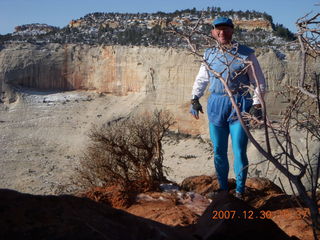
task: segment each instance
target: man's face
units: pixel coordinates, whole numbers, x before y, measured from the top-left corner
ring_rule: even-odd
[[[220,25],[222,26],[217,26],[213,29],[212,29],[211,33],[214,38],[221,44],[223,45],[228,44],[230,44],[232,39],[233,32],[233,28],[229,26]]]

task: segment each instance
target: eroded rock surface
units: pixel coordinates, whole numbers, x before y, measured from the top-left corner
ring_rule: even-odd
[[[9,190],[0,190],[0,209],[1,213],[0,226],[0,238],[4,240],[19,239],[49,239],[140,239],[185,239],[192,240],[193,238],[187,235],[177,231],[171,227],[149,220],[135,216],[126,212],[103,205],[84,198],[79,198],[72,196],[36,196],[24,194]]]
[[[244,217],[243,212],[253,211],[256,216],[260,216],[258,211],[249,206],[244,202],[227,193],[218,195],[195,224],[196,220],[192,221],[192,213],[183,205],[171,205],[162,200],[153,202],[137,203],[135,208],[126,209],[126,211],[149,218],[154,218],[157,222],[139,217],[91,200],[68,195],[54,196],[46,196],[23,194],[10,190],[0,189],[0,210],[1,214],[0,223],[0,238],[5,240],[10,239],[106,239],[201,239],[272,239],[276,240],[295,239],[288,236],[271,220],[258,217],[251,219]],[[214,218],[214,211],[226,212],[231,210],[237,213],[233,218],[228,217]],[[181,227],[175,228],[159,223],[165,219],[165,224]],[[152,196],[161,198],[161,194],[157,193]]]

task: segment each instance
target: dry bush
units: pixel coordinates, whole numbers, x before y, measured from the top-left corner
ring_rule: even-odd
[[[107,126],[103,126],[99,128],[95,127],[91,130],[90,137],[92,141],[81,161],[81,166],[79,170],[79,175],[78,182],[85,187],[106,186],[118,185],[125,191],[135,191],[140,192],[158,189],[160,183],[166,181],[164,174],[163,161],[163,154],[161,141],[168,130],[174,123],[172,116],[169,112],[156,110],[152,113],[146,112],[126,120],[116,122]]]

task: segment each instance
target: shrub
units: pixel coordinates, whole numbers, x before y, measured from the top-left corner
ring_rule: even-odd
[[[162,139],[167,132],[170,126],[174,124],[173,118],[169,112],[156,110],[152,113],[145,113],[126,120],[119,121],[99,128],[95,127],[91,130],[90,137],[92,141],[81,161],[81,166],[79,170],[79,182],[87,187],[119,185],[126,190],[132,190],[141,192],[158,189],[160,183],[166,181],[164,174],[163,162]]]
[[[286,28],[281,24],[276,24],[274,27],[274,32],[275,36],[281,37],[285,40],[288,41],[292,41],[296,39],[295,35],[287,28]]]

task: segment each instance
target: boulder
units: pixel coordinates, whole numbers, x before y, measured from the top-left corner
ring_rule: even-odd
[[[166,223],[166,225],[113,208],[105,204],[98,203],[86,198],[82,198],[69,195],[53,196],[45,196],[25,194],[10,190],[0,189],[0,239],[49,239],[122,239],[176,239],[193,240],[200,239],[205,240],[212,239],[216,240],[223,239],[269,239],[276,240],[297,239],[286,235],[271,219],[261,219],[262,215],[261,211],[255,209],[238,199],[227,193],[220,193],[212,202],[200,218],[181,202],[182,198],[172,201],[173,197],[164,198],[169,194],[162,195],[158,192],[149,196],[141,196],[135,206],[131,206],[127,211]],[[227,215],[228,211],[235,211],[235,215],[231,219],[231,214]],[[193,196],[196,200],[200,196]],[[175,228],[167,225],[177,226]]]
[[[186,191],[192,191],[198,193],[202,195],[205,195],[213,191],[219,190],[219,186],[217,177],[213,176],[214,177],[202,175],[200,176],[194,176],[186,178],[181,184],[181,188]],[[233,179],[229,179],[229,189],[234,189],[235,187],[235,180]]]
[[[70,240],[75,239],[79,240],[84,239],[104,240],[109,239],[170,239],[174,240],[179,239],[185,239],[192,240],[193,238],[180,232],[172,227],[164,225],[160,223],[133,215],[118,209],[115,209],[103,204],[97,203],[91,200],[67,195],[57,196],[46,196],[23,194],[15,191],[2,189],[0,192],[0,212],[1,216],[0,221],[0,239],[22,239],[27,240],[44,239],[48,240],[59,239],[66,239]]]
[[[212,239],[216,240],[223,239],[234,240],[238,239],[255,240],[257,239],[262,240],[275,240],[298,239],[295,237],[290,237],[276,225],[273,221],[269,219],[271,216],[266,217],[262,212],[248,205],[244,202],[225,192],[220,192],[200,218],[193,232],[193,236],[199,239],[206,240]]]

